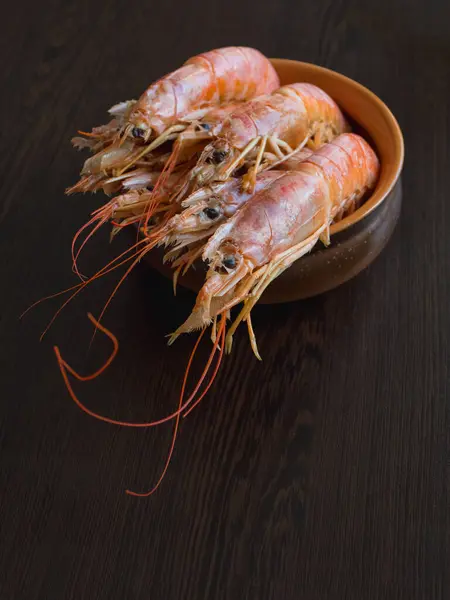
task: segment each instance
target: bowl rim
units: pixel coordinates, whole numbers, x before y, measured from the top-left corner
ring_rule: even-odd
[[[389,127],[392,131],[395,145],[395,154],[397,158],[395,165],[395,169],[388,184],[381,190],[378,182],[370,197],[353,213],[330,227],[330,236],[347,229],[367,216],[381,204],[389,195],[398,181],[404,164],[404,141],[402,132],[398,122],[391,111],[383,101],[373,92],[368,88],[347,76],[333,70],[315,64],[292,59],[278,58],[271,58],[269,59],[277,71],[277,64],[286,64],[299,65],[308,70],[319,72],[326,76],[332,77],[353,88],[359,93],[367,97],[369,101],[376,105],[384,117]]]

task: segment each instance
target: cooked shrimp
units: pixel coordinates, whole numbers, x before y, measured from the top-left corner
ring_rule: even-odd
[[[239,211],[218,229],[205,246],[202,257],[210,264],[206,281],[198,296],[193,312],[187,320],[172,336],[172,341],[181,333],[204,327],[218,314],[223,314],[240,302],[245,303],[227,335],[227,350],[231,349],[232,336],[241,320],[247,320],[252,346],[257,356],[257,350],[250,319],[251,310],[269,284],[294,262],[313,249],[320,237],[327,241],[330,224],[339,212],[351,209],[376,182],[379,170],[379,162],[375,154],[365,140],[354,134],[344,134],[321,148],[299,166],[297,172],[288,172],[246,202]]]
[[[186,129],[193,120],[201,119],[212,108],[237,102],[243,102],[261,94],[270,93],[279,86],[279,78],[274,68],[268,59],[257,50],[245,47],[226,47],[201,54],[190,59],[179,69],[163,77],[154,83],[144,92],[131,111],[122,138],[129,136],[147,145],[142,149],[140,157],[153,151],[167,141],[175,139]],[[122,172],[135,163],[131,162],[124,164]]]
[[[136,171],[127,171],[133,166],[139,166],[139,176],[145,180],[143,171],[148,172],[154,184],[153,172],[158,166],[161,171],[169,160],[176,155],[176,162],[183,164],[201,153],[206,141],[209,137],[207,132],[221,123],[226,115],[237,107],[235,103],[230,105],[214,108],[208,111],[201,120],[193,119],[185,123],[186,129],[178,135],[173,134],[170,138],[175,144],[172,152],[159,154],[154,147],[152,154],[147,152],[148,146],[144,148],[128,138],[120,144],[101,144],[95,147],[98,151],[91,157],[86,160],[81,171],[81,179],[73,186],[67,189],[66,194],[72,194],[78,192],[96,191],[102,189],[107,193],[118,191],[121,187],[114,184],[119,181],[123,182],[122,188],[126,189],[125,182],[129,181],[132,175],[136,175]],[[86,141],[81,138],[74,138],[73,144],[76,140],[77,147],[82,147]],[[138,187],[134,179],[134,189]]]
[[[166,166],[167,175],[171,173],[177,164],[186,162],[195,156],[197,160],[209,138],[208,132],[214,128],[218,127],[229,113],[236,109],[237,103],[231,103],[227,105],[210,108],[205,115],[205,110],[199,111],[204,116],[200,119],[200,114],[194,114],[185,119],[179,127],[179,131],[170,135],[168,139],[173,141],[173,147],[169,154],[164,155],[165,159],[163,166]],[[125,166],[117,170],[117,175],[122,176],[129,168],[133,166],[141,160],[149,156],[151,151],[153,155],[159,144],[155,142],[143,148],[136,145],[134,156],[128,156],[128,160],[120,159]]]
[[[311,150],[304,149],[277,167],[283,171],[273,170],[260,173],[257,178],[255,188],[252,192],[244,190],[242,186],[242,178],[232,178],[224,182],[216,183],[201,188],[192,194],[181,203],[183,210],[171,218],[166,227],[168,233],[164,233],[164,244],[168,246],[173,245],[172,253],[176,253],[182,248],[212,235],[217,228],[232,215],[256,193],[264,189],[283,175],[285,170],[296,170],[301,163],[313,154]]]
[[[252,190],[255,185],[257,172],[263,168],[267,168],[274,160],[281,159],[308,144],[314,149],[349,130],[348,124],[336,103],[321,88],[303,82],[284,86],[269,95],[262,96],[246,103],[228,116],[223,123],[211,131],[213,141],[206,146],[199,161],[192,174],[199,186],[214,180],[227,180],[235,169],[242,165],[244,159],[253,163],[248,172],[245,183]],[[274,158],[264,164],[265,150],[271,148]]]
[[[238,101],[245,101],[258,95],[273,92],[279,85],[279,80],[275,70],[269,60],[257,50],[245,47],[226,47],[201,54],[191,58],[179,69],[163,77],[152,85],[144,92],[131,111],[125,133],[147,142],[151,138],[167,134],[171,128],[174,133],[181,119],[188,120],[190,115],[203,116],[209,108]]]

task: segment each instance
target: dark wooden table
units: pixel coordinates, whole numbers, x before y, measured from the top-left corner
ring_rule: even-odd
[[[10,17],[2,19],[2,164],[0,220],[1,489],[0,598],[4,600],[248,599],[253,600],[431,600],[449,598],[449,362],[450,16],[447,2],[428,0],[240,2],[150,2],[52,0],[10,4]],[[19,323],[18,314],[34,300],[75,283],[70,266],[70,238],[101,199],[89,196],[64,197],[64,188],[75,181],[82,159],[68,143],[75,130],[105,122],[105,109],[119,100],[135,97],[151,81],[200,51],[231,44],[256,46],[268,55],[306,60],[335,69],[367,85],[383,98],[398,118],[405,135],[404,205],[401,220],[387,249],[367,271],[339,289],[310,301],[256,309],[254,321],[264,362],[254,360],[244,333],[240,334],[210,394],[182,427],[171,467],[159,492],[148,500],[125,496],[124,489],[147,490],[159,476],[170,443],[171,425],[145,430],[124,429],[91,419],[70,402],[51,348],[56,342],[78,369],[95,369],[110,349],[101,335],[87,356],[91,328],[85,312],[99,310],[112,288],[114,277],[92,285],[63,313],[41,345],[37,338],[60,301],[46,302]],[[184,367],[194,339],[186,337],[167,349],[165,336],[185,318],[194,298],[186,291],[173,298],[169,282],[140,264],[116,298],[104,321],[120,338],[121,355],[101,379],[76,387],[88,407],[118,418],[140,421],[168,413],[176,404]],[[90,273],[129,243],[125,236],[110,247],[106,229],[87,248],[81,264]],[[199,354],[204,361],[209,348],[206,342]]]

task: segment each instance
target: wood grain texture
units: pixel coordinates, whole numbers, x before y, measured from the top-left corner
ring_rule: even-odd
[[[450,10],[445,0],[379,0],[376,4],[351,0],[258,2],[151,2],[47,0],[12,4],[0,38],[2,58],[2,169],[0,203],[0,335],[1,403],[0,426],[0,598],[7,600],[184,600],[300,600],[440,600],[449,597],[450,533],[449,305],[450,256],[449,215],[450,161]],[[20,322],[17,315],[35,299],[73,284],[69,252],[71,236],[99,200],[91,197],[64,197],[64,188],[75,181],[82,160],[68,144],[75,130],[105,121],[105,109],[116,101],[136,96],[148,83],[197,52],[229,44],[256,46],[268,55],[305,60],[333,68],[367,85],[384,99],[399,119],[406,141],[403,214],[392,241],[374,264],[355,280],[319,298],[289,305],[257,308],[254,322],[264,363],[253,359],[244,333],[237,335],[234,354],[227,360],[211,393],[183,425],[173,461],[162,489],[148,501],[126,497],[124,488],[147,489],[157,479],[170,442],[171,426],[141,431],[117,428],[88,418],[70,401],[57,369],[51,346],[57,342],[75,367],[88,370],[101,362],[109,347],[101,337],[86,356],[91,329],[85,312],[98,310],[111,290],[113,277],[91,287],[63,314],[41,345],[38,337],[59,302],[48,302]],[[140,420],[168,413],[175,406],[185,363],[193,340],[186,337],[167,349],[164,335],[174,329],[189,311],[193,298],[185,291],[174,300],[169,283],[141,264],[118,294],[105,320],[121,340],[120,357],[100,380],[77,388],[87,405],[117,418]],[[82,264],[90,273],[127,244],[125,238],[110,247],[104,230],[86,250]],[[206,343],[199,354],[203,360],[209,351]]]

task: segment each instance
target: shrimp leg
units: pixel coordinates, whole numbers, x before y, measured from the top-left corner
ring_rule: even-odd
[[[242,185],[243,191],[253,191],[256,185],[256,178],[264,153],[267,143],[269,137],[265,134],[262,138],[257,157],[255,163],[249,170],[243,179]]]
[[[235,169],[241,162],[244,157],[259,143],[261,142],[261,136],[257,136],[257,137],[251,140],[246,146],[238,155],[228,166],[222,173],[220,173],[217,179],[223,181],[227,180]]]
[[[255,336],[251,319],[251,315],[249,314],[246,319],[251,347],[253,351],[253,352],[258,360],[262,361],[262,359],[259,353],[256,340],[256,336]]]
[[[286,142],[278,138],[277,143],[280,148],[286,149],[284,150],[288,153],[292,153],[293,151],[293,150],[290,145]]]
[[[230,308],[241,302],[245,302],[251,288],[259,277],[263,277],[264,281],[268,275],[273,270],[273,263],[269,263],[254,273],[252,275],[247,283],[230,303],[225,308]],[[246,311],[247,303],[245,303],[240,312],[227,333],[225,344],[225,352],[229,355],[231,352],[234,333],[239,325],[250,313],[250,311]]]
[[[173,264],[173,266],[175,269],[173,276],[173,287],[174,295],[176,295],[176,290],[178,279],[180,275],[184,276],[188,270],[199,257],[200,259],[203,249],[203,245],[198,246],[200,247],[196,247],[191,250],[177,259]]]
[[[277,142],[277,137],[273,135],[269,137],[269,142],[273,150],[280,160],[284,158],[284,156]]]
[[[291,157],[296,153],[303,149],[308,140],[309,133],[296,148],[292,149],[290,145],[275,136],[264,136],[261,155],[260,152],[254,164],[243,178],[242,190],[246,191],[252,191],[256,183],[256,176],[259,171],[268,168],[274,168]],[[279,160],[273,160],[266,164],[261,164],[263,155],[267,141],[269,141],[273,149],[274,149]],[[282,149],[286,150],[286,154],[283,154]]]

